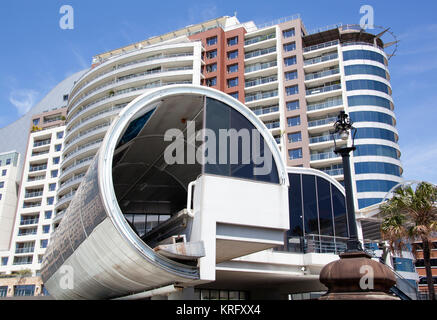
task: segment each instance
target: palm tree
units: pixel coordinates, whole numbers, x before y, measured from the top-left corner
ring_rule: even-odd
[[[411,186],[401,186],[395,190],[392,198],[380,205],[380,213],[383,219],[381,227],[382,236],[384,240],[388,240],[390,248],[392,252],[400,252],[405,246],[405,241],[412,241],[422,240],[424,261],[429,295],[431,300],[435,300],[435,294],[431,269],[430,257],[432,244],[431,243],[432,233],[437,231],[437,187],[427,182],[420,182],[414,191]]]

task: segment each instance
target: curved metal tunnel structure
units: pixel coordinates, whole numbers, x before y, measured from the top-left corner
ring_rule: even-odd
[[[288,208],[288,178],[285,166],[276,143],[266,127],[247,107],[224,93],[210,88],[190,85],[175,85],[149,91],[132,101],[113,122],[100,148],[56,231],[53,235],[43,260],[42,277],[48,291],[55,299],[106,299],[124,296],[170,285],[189,286],[214,280],[216,263],[283,244],[284,231],[289,229]],[[222,138],[223,129],[229,135],[215,144],[214,138]],[[252,132],[247,141],[242,129]]]

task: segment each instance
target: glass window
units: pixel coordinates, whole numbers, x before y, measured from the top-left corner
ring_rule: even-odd
[[[37,119],[33,119],[33,125],[35,125],[35,126],[39,124],[40,119],[39,118]]]
[[[295,70],[296,71],[286,72],[285,75],[285,80],[290,80],[297,79],[297,71]]]
[[[53,183],[49,184],[49,191],[55,191],[56,189],[56,183]]]
[[[392,188],[398,184],[398,182],[386,180],[359,180],[356,182],[357,186],[357,192],[388,192]]]
[[[7,265],[8,261],[8,257],[2,257],[1,260],[1,265],[3,266]]]
[[[209,72],[213,72],[217,71],[217,63],[212,63],[214,64],[210,64],[206,66],[206,71]]]
[[[362,199],[358,199],[358,204],[360,209],[363,208],[376,204],[382,202],[383,199],[381,198],[364,198]]]
[[[349,75],[364,74],[373,75],[381,77],[385,79],[387,79],[387,74],[385,70],[379,67],[371,65],[351,65],[349,66],[345,66],[345,75]]]
[[[62,130],[61,132],[57,132],[57,139],[62,139],[64,134],[64,133]]]
[[[47,200],[47,205],[53,205],[54,201],[54,197],[48,197]]]
[[[347,221],[346,210],[345,197],[337,187],[333,185],[331,185],[332,198],[334,218],[335,235],[338,237],[348,237]]]
[[[288,135],[288,139],[290,143],[293,143],[302,141],[302,137],[301,132],[296,132],[294,133],[289,133]]]
[[[356,145],[356,149],[354,152],[354,156],[370,156],[368,155],[381,156],[390,157],[395,159],[399,158],[398,154],[400,154],[398,150],[392,147],[383,145],[369,145],[365,144],[367,145]]]
[[[355,174],[360,174],[377,173],[393,175],[401,177],[401,168],[398,166],[390,163],[378,162],[357,162],[359,163],[355,163]]]
[[[290,228],[287,232],[287,236],[303,236],[303,214],[302,201],[301,178],[301,174],[288,174],[290,183],[289,194],[289,206],[290,224]]]
[[[282,31],[284,39],[285,38],[291,37],[295,35],[295,29],[293,28],[285,30]]]
[[[52,170],[51,173],[51,178],[56,178],[58,175],[58,170]]]
[[[301,116],[297,116],[295,117],[291,117],[287,119],[288,125],[289,127],[293,126],[297,126],[301,124],[300,117]]]
[[[6,165],[9,165],[11,163],[11,159],[7,159],[6,161]]]
[[[42,248],[46,248],[48,244],[48,239],[44,239],[40,241],[40,247]]]
[[[352,121],[355,122],[378,122],[388,124],[394,126],[394,120],[392,116],[385,113],[378,112],[374,111],[359,111],[357,112],[350,112],[349,115]]]
[[[217,36],[212,37],[208,38],[206,40],[207,45],[210,46],[215,45],[217,42]]]
[[[393,257],[393,264],[395,271],[408,272],[410,272],[415,273],[416,271],[412,259],[397,257]]]
[[[238,77],[230,79],[227,80],[228,89],[229,88],[233,87],[238,86]]]
[[[297,101],[293,101],[287,102],[287,110],[289,111],[296,110],[300,108],[299,101],[300,100],[295,100]]]
[[[218,175],[242,178],[247,179],[275,183],[279,183],[279,178],[276,164],[270,150],[267,146],[261,134],[259,140],[258,150],[252,150],[253,146],[253,132],[258,132],[250,121],[234,109],[219,101],[207,97],[206,108],[206,123],[205,127],[213,131],[219,139],[224,139],[227,141],[226,146],[227,150],[225,159],[207,159],[216,161],[213,163],[207,162],[204,167],[204,172]],[[227,136],[223,137],[223,130],[229,132],[230,129],[237,133],[231,137]],[[216,157],[224,153],[219,152],[220,143],[216,143]],[[258,169],[270,167],[270,171],[265,173]],[[230,144],[234,144],[237,148],[231,148]],[[254,154],[259,156],[255,158]]]
[[[354,96],[349,96],[348,99],[348,103],[349,107],[360,106],[378,106],[383,107],[390,110],[392,109],[390,100],[387,99],[382,97],[369,95],[358,95]]]
[[[228,60],[234,59],[238,57],[238,50],[235,50],[227,53]]]
[[[319,234],[319,229],[317,209],[316,186],[315,176],[309,175],[302,175],[303,193],[304,217],[305,234]]]
[[[303,157],[302,152],[302,148],[296,148],[298,149],[293,149],[289,150],[289,159],[292,160],[301,159]]]
[[[287,97],[289,95],[291,95],[298,94],[299,90],[298,89],[298,85],[293,85],[295,86],[290,86],[285,88],[286,92]]]
[[[210,87],[213,86],[215,86],[217,83],[217,78],[215,77],[207,79],[206,80],[206,85]]]
[[[60,160],[60,157],[54,157],[53,160],[53,164],[59,164]]]
[[[2,194],[0,194],[0,200],[2,200]]]
[[[4,181],[0,182],[0,188],[4,188],[4,182],[2,182]]]
[[[388,86],[384,83],[378,81],[361,79],[362,80],[352,80],[346,81],[346,83],[347,91],[360,90],[373,90],[382,92],[390,95],[390,91]]]
[[[66,94],[64,95],[63,96],[63,100],[66,101],[68,100],[69,96],[70,95]]]
[[[14,286],[14,296],[34,296],[35,286],[36,285],[18,285]]]
[[[43,233],[49,233],[50,229],[50,225],[44,225],[43,228]]]
[[[2,176],[6,176],[7,172],[7,169],[3,169],[2,172]]]
[[[358,60],[356,59],[363,60],[370,60],[378,62],[385,64],[385,60],[384,56],[378,53],[373,51],[363,50],[349,50],[343,52],[343,57],[344,61],[353,60]]]
[[[378,128],[370,128],[366,127],[364,128],[357,128],[356,139],[381,139],[390,141],[394,142],[398,142],[396,136],[394,132],[386,129]]]
[[[284,51],[288,52],[291,51],[295,50],[296,48],[296,43],[294,42],[290,42],[292,43],[288,43],[283,45]]]
[[[57,152],[61,151],[62,144],[61,146],[61,144],[57,144],[56,146],[55,144],[55,151]]]
[[[319,215],[320,233],[321,235],[334,236],[333,215],[332,207],[331,202],[331,184],[326,180],[320,177],[316,177],[317,181],[317,189],[318,205]]]
[[[217,55],[217,51],[215,48],[214,50],[208,51],[206,52],[206,56],[208,59],[212,59],[216,57]]]
[[[285,66],[289,66],[294,65],[297,63],[296,56],[291,57],[285,58],[284,57],[284,62]]]
[[[51,219],[52,215],[52,210],[49,210],[45,211],[45,219]]]
[[[234,36],[236,37],[228,38],[227,41],[228,46],[232,46],[238,44],[238,36]]]
[[[239,93],[237,92],[232,92],[234,93],[229,93],[229,95],[236,99],[240,98],[239,97]]]
[[[227,72],[230,73],[237,72],[238,70],[238,64],[233,64],[228,66],[227,67]]]

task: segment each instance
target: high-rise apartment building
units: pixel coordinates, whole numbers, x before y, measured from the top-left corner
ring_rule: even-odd
[[[357,148],[352,157],[352,166],[357,208],[361,208],[380,202],[391,188],[402,181],[402,170],[391,88],[387,55],[379,38],[354,26],[341,26],[321,32],[309,33],[298,15],[262,26],[256,26],[253,22],[241,23],[234,17],[223,17],[192,26],[95,56],[92,67],[73,86],[68,103],[67,126],[56,209],[60,217],[68,205],[99,146],[112,120],[126,104],[150,88],[175,83],[187,83],[200,84],[221,90],[246,104],[264,123],[276,140],[288,165],[314,168],[325,172],[342,182],[343,176],[341,158],[334,153],[334,138],[331,132],[338,113],[343,110],[349,114],[357,129],[355,140]],[[346,142],[338,139],[336,143],[340,145]]]

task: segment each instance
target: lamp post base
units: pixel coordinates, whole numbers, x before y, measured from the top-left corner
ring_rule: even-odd
[[[390,288],[396,283],[396,279],[392,271],[386,266],[372,259],[370,255],[362,251],[348,251],[340,255],[340,260],[335,261],[328,264],[321,270],[320,276],[320,280],[328,289],[328,293],[318,299],[322,300],[398,300],[400,299],[389,294]]]

